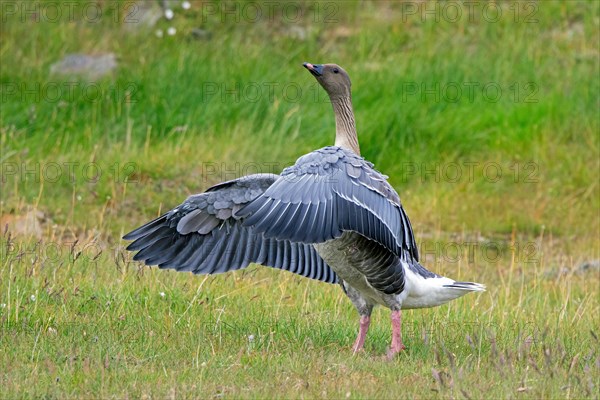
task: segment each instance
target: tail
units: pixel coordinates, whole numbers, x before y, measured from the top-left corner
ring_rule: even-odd
[[[461,290],[464,291],[470,291],[481,292],[486,291],[486,289],[485,285],[477,283],[471,282],[465,282],[455,281],[451,284],[447,284],[442,286],[446,288]]]
[[[443,278],[450,283],[438,282],[442,284],[438,288],[437,298],[444,303],[448,302],[463,296],[471,292],[482,292],[486,290],[485,285],[477,283],[471,282],[466,282],[454,281],[448,278]]]
[[[402,305],[402,309],[433,307],[441,305],[465,295],[471,292],[482,292],[486,290],[485,285],[477,283],[457,281],[431,273],[427,275],[423,273],[415,273],[416,271],[412,269],[407,269],[405,286],[406,292]]]

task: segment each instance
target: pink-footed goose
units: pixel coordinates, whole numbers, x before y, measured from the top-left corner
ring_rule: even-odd
[[[325,147],[300,157],[294,165],[285,169],[281,174],[255,174],[215,185],[203,193],[191,196],[179,206],[124,236],[125,240],[135,240],[126,249],[139,251],[133,258],[151,265],[199,274],[216,274],[247,267],[252,262],[330,283],[339,283],[360,314],[359,334],[353,346],[354,353],[362,350],[370,321],[370,316],[375,304],[391,308],[392,340],[387,356],[391,358],[404,348],[401,338],[401,310],[438,306],[472,291],[483,291],[486,287],[477,283],[455,281],[429,271],[419,264],[417,248],[410,222],[402,206],[398,195],[383,175],[373,168],[373,164],[361,158],[351,100],[351,83],[347,72],[335,64],[314,65],[304,62],[305,66],[329,95],[335,113],[336,127],[335,146]]]

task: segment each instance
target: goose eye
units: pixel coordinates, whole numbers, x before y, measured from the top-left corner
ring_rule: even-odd
[[[334,67],[333,72],[337,74],[338,72],[339,74],[339,69],[335,68]]]

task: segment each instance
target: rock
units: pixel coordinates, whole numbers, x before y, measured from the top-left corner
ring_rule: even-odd
[[[152,28],[157,24],[159,20],[165,16],[165,12],[163,8],[161,8],[162,4],[154,1],[137,1],[135,4],[135,8],[132,8],[132,13],[123,19],[123,26],[130,31],[138,30],[148,28]]]
[[[61,60],[53,64],[50,68],[51,74],[74,76],[78,76],[93,81],[109,74],[115,70],[117,66],[116,55],[111,53],[94,56],[82,54],[71,54],[67,55]]]
[[[212,37],[212,32],[199,28],[193,28],[191,32],[192,37],[199,40],[210,40]]]
[[[571,271],[568,267],[564,266],[563,267],[559,267],[548,269],[545,271],[544,275],[548,278],[554,278],[568,275],[572,272]]]
[[[154,27],[159,20],[163,17],[163,11],[159,7],[155,7],[152,2],[138,2],[139,7],[136,14],[134,19],[138,22],[126,22],[126,26],[129,28],[150,28]]]
[[[580,273],[584,273],[596,271],[596,272],[600,271],[600,260],[593,260],[591,261],[587,261],[582,263],[576,268],[576,272]]]
[[[38,210],[31,210],[22,215],[5,214],[0,217],[0,224],[2,232],[6,229],[11,233],[18,236],[32,236],[38,239],[42,237],[43,232],[42,223],[45,219],[44,214]]]
[[[297,25],[292,25],[287,28],[287,29],[285,33],[289,38],[301,40],[306,40],[308,36],[309,33],[307,29],[301,26]]]
[[[600,272],[600,260],[593,260],[589,261],[581,262],[578,266],[571,268],[564,266],[559,266],[547,269],[544,272],[544,276],[547,278],[555,278],[568,275],[576,274],[580,275],[583,274],[596,272],[596,273]]]

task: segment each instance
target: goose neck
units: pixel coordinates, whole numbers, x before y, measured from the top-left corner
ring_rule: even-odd
[[[360,156],[360,151],[358,141],[354,114],[350,97],[341,97],[336,99],[332,99],[332,103],[335,115],[336,127],[336,132],[335,145],[341,147],[348,149]]]

